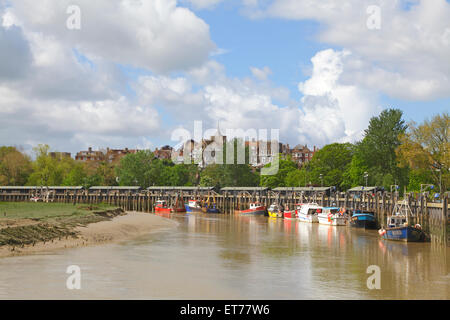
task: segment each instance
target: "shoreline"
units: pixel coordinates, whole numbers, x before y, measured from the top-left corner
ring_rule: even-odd
[[[153,232],[170,228],[177,226],[176,222],[150,213],[126,212],[126,214],[117,216],[110,220],[93,223],[82,227],[80,226],[72,229],[79,234],[76,238],[56,239],[46,242],[39,242],[33,245],[26,245],[22,247],[14,246],[4,246],[0,247],[0,258],[27,255],[58,250],[110,243],[119,242],[136,238]]]

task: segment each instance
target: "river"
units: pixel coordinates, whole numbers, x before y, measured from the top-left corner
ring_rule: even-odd
[[[335,227],[262,217],[249,217],[193,214],[170,217],[178,222],[178,226],[172,229],[155,232],[140,238],[120,243],[63,250],[26,256],[4,258],[0,260],[0,299],[450,299],[450,248],[431,243],[399,243],[380,240],[376,231],[357,230],[347,227]],[[81,290],[69,290],[66,286],[66,270],[71,264],[81,267]],[[368,289],[367,280],[371,275],[366,272],[370,265],[380,266],[381,289]]]

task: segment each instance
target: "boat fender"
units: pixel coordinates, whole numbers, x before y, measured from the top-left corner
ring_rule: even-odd
[[[416,224],[415,227],[416,229],[421,230],[422,228],[420,224]]]
[[[378,231],[381,237],[382,236],[385,234],[386,234],[386,230],[385,229],[381,229]]]

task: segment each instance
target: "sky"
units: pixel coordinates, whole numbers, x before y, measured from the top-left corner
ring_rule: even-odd
[[[446,0],[339,0],[121,0],[76,0],[0,0],[0,145],[17,146],[28,152],[38,144],[48,144],[53,151],[75,152],[89,148],[125,148],[152,149],[167,144],[174,146],[189,135],[194,138],[194,121],[201,121],[203,135],[207,138],[218,123],[223,134],[232,129],[268,130],[279,129],[279,140],[291,145],[304,144],[321,147],[332,142],[354,142],[360,140],[371,118],[387,108],[400,108],[406,121],[422,122],[436,114],[450,110],[450,1]]]

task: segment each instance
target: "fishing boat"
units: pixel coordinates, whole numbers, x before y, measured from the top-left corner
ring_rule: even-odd
[[[202,207],[200,201],[196,200],[189,200],[187,205],[186,203],[185,207],[187,212],[202,212]]]
[[[270,217],[275,218],[283,218],[283,213],[280,207],[277,203],[273,203],[268,209],[268,213]]]
[[[221,213],[220,209],[217,208],[215,203],[211,204],[207,204],[204,208],[203,206],[202,210],[205,213],[207,213],[217,214]]]
[[[249,209],[245,210],[239,210],[235,212],[242,215],[258,215],[258,216],[267,214],[266,213],[266,207],[262,204],[258,202],[252,202],[254,203],[250,203]]]
[[[320,213],[318,213],[318,219],[320,224],[322,224],[336,226],[346,225],[347,223],[347,218],[345,214],[340,208],[336,207],[324,207]]]
[[[205,213],[217,214],[221,213],[220,209],[217,206],[215,199],[215,197],[209,196],[208,197],[205,203],[204,201],[204,207],[203,205],[202,211]]]
[[[351,218],[349,224],[351,227],[369,229],[376,229],[377,227],[377,222],[375,218],[375,216],[373,212],[364,212],[360,210],[354,210],[352,213]]]
[[[296,209],[298,221],[299,220],[304,222],[313,223],[317,223],[319,222],[318,218],[318,214],[322,211],[322,207],[320,206],[316,203],[309,203],[307,204],[297,204],[297,211]]]
[[[177,197],[177,199],[174,206],[170,207],[168,205],[166,201],[164,200],[157,200],[155,206],[155,212],[158,213],[186,213],[186,209],[181,199]]]
[[[157,200],[156,203],[155,208],[155,212],[158,213],[172,213],[171,208],[169,208],[166,201],[164,200]]]
[[[391,240],[409,242],[422,242],[428,240],[428,236],[423,232],[422,228],[418,223],[414,226],[409,225],[409,218],[413,216],[412,212],[407,201],[399,201],[395,206],[392,215],[387,217],[387,227],[383,227],[378,231],[381,237],[386,240]]]
[[[297,219],[296,210],[290,210],[288,206],[286,204],[286,207],[283,213],[283,215],[284,219],[291,220]]]

